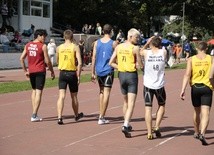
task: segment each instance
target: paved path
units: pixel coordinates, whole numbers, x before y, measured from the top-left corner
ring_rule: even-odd
[[[193,133],[192,114],[193,112],[190,100],[190,88],[187,89],[187,97],[185,101],[181,101],[179,96],[184,70],[166,71],[166,80],[167,102],[165,116],[161,126],[162,138],[149,141],[146,137],[146,129],[144,117],[144,106],[142,94],[142,76],[140,76],[139,91],[133,116],[131,123],[133,127],[132,138],[128,139],[121,133],[121,126],[123,121],[122,106],[122,97],[120,91],[118,79],[115,80],[110,99],[110,103],[106,115],[110,122],[108,125],[97,125],[98,107],[98,85],[90,82],[80,84],[79,95],[80,111],[84,112],[85,116],[80,122],[76,123],[73,118],[73,112],[71,106],[71,102],[68,93],[65,102],[65,107],[63,113],[65,125],[59,126],[57,122],[56,102],[58,97],[58,91],[57,87],[49,88],[45,88],[43,96],[42,103],[38,114],[44,118],[44,122],[34,123],[30,123],[30,118],[32,109],[30,101],[31,91],[27,91],[4,94],[0,94],[0,119],[1,123],[0,128],[0,155],[66,155],[70,154],[77,155],[97,155],[95,154],[104,155],[174,155],[213,155],[214,149],[214,111],[212,107],[210,123],[206,135],[209,146],[202,146],[200,142],[192,137]],[[6,77],[18,71],[10,71],[4,72]],[[156,101],[154,100],[153,114],[157,108]],[[10,80],[15,81],[15,77]]]

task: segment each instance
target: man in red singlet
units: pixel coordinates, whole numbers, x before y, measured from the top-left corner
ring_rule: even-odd
[[[46,44],[44,44],[45,39],[47,35],[47,34],[46,30],[41,29],[37,29],[34,34],[35,40],[32,41],[26,44],[23,52],[20,58],[21,65],[24,71],[26,76],[30,79],[30,81],[32,88],[32,93],[31,98],[32,102],[33,112],[31,119],[32,122],[42,121],[42,118],[38,117],[37,115],[39,107],[41,102],[42,92],[44,87],[46,76],[46,64],[51,72],[51,76],[53,80],[55,77],[53,67],[48,55],[47,48]],[[27,56],[28,68],[27,67],[25,63],[25,59]]]

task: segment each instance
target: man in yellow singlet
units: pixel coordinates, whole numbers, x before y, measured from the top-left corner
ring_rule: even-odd
[[[136,59],[138,64],[142,69],[143,67],[141,60],[141,57],[139,53],[139,47],[135,45],[138,43],[140,36],[140,32],[133,28],[128,31],[128,35],[127,39],[124,43],[120,44],[116,47],[114,52],[109,62],[110,65],[116,69],[118,69],[118,75],[120,83],[121,89],[121,93],[123,94],[124,100],[123,110],[124,116],[124,123],[122,127],[122,131],[127,139],[131,137],[131,133],[129,132],[133,129],[129,123],[133,113],[134,108],[138,90],[138,75],[136,65]]]
[[[185,75],[184,75],[182,87],[180,95],[180,96],[183,101],[185,98],[185,90],[190,80],[191,92],[191,94],[192,104],[194,108],[194,114],[193,116],[195,134],[194,132],[194,138],[199,139],[202,143],[202,145],[208,145],[205,138],[205,134],[209,123],[209,119],[210,111],[212,103],[212,98],[213,90],[212,92],[213,87],[210,82],[210,73],[212,61],[212,59],[210,55],[206,54],[207,47],[207,43],[205,42],[199,42],[196,49],[197,49],[197,55],[190,57],[187,62],[187,66]]]
[[[80,80],[80,76],[82,67],[82,63],[80,51],[79,47],[73,41],[73,32],[70,30],[65,30],[64,32],[64,36],[65,42],[57,47],[56,51],[56,55],[58,67],[59,71],[60,69],[59,78],[59,85],[58,83],[59,89],[59,97],[57,102],[58,120],[58,124],[61,125],[63,124],[62,115],[66,93],[67,85],[69,88],[72,101],[72,106],[74,113],[75,117],[75,121],[77,121],[81,118],[83,117],[83,113],[78,113],[79,108],[78,97],[77,99],[78,88]],[[78,64],[76,65],[76,59]]]

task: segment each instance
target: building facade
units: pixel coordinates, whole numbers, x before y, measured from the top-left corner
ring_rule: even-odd
[[[11,14],[9,20],[9,25],[13,27],[15,31],[16,30],[17,30],[21,32],[30,28],[32,23],[35,27],[35,29],[40,29],[38,28],[46,29],[49,34],[50,32],[50,28],[52,27],[53,15],[53,0],[1,0],[1,5],[3,2],[7,2],[9,13]],[[2,19],[0,19],[1,24],[2,23]]]

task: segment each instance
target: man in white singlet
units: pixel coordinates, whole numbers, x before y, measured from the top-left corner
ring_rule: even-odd
[[[165,109],[166,94],[165,92],[164,85],[164,81],[166,54],[166,50],[162,48],[161,43],[161,38],[160,38],[156,36],[151,38],[147,41],[147,43],[142,48],[140,53],[144,59],[144,73],[143,77],[144,85],[144,90],[145,110],[145,119],[148,133],[147,138],[150,140],[154,138],[152,132],[156,133],[156,137],[161,137],[161,134],[159,128],[161,122],[164,115]],[[155,95],[158,102],[158,109],[156,115],[156,121],[154,127],[152,131],[152,104],[154,95]],[[147,49],[149,45],[150,49]]]

